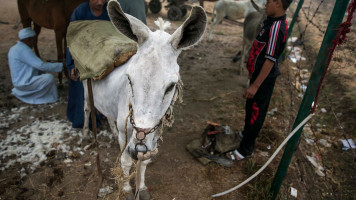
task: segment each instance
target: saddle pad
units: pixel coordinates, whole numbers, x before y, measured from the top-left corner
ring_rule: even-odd
[[[75,65],[79,72],[81,81],[92,77],[95,80],[100,80],[112,71],[116,65],[118,66],[124,63],[133,55],[137,52],[137,43],[117,31],[110,21],[96,20],[78,20],[70,23],[67,32],[67,42],[69,50],[74,60]]]

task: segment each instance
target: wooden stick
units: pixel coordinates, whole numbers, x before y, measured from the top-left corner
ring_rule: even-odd
[[[96,158],[99,181],[97,193],[98,194],[102,184],[103,180],[102,172],[101,170],[99,153],[98,148],[96,134],[97,134],[96,119],[93,95],[91,79],[88,79],[87,82],[88,91],[89,97],[89,101],[91,112],[92,125],[92,129],[94,137],[93,143],[95,148],[97,148],[97,154]]]

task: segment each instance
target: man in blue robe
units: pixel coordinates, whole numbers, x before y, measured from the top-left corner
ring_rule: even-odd
[[[66,115],[71,122],[73,128],[82,128],[84,123],[84,90],[82,82],[75,76],[74,69],[75,68],[73,59],[68,49],[67,48],[66,59],[66,64],[69,74],[71,78],[69,83],[69,87],[68,102]],[[90,0],[85,2],[80,5],[74,10],[70,21],[83,20],[105,20],[110,21],[107,10],[107,4],[106,0]],[[137,18],[146,24],[145,5],[144,0],[118,0],[124,12],[133,16]],[[97,116],[97,122],[101,122],[100,121]]]
[[[45,72],[61,72],[63,67],[63,63],[49,63],[43,62],[40,58],[36,56],[32,49],[35,44],[35,33],[30,27],[19,30],[19,40],[17,44],[10,48],[8,55],[9,64],[12,82],[14,87],[12,90],[12,94],[22,101],[29,104],[40,104],[57,102],[58,98],[56,83],[53,75],[44,73]]]

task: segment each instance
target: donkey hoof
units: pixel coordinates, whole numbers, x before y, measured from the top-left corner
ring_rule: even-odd
[[[142,200],[149,200],[150,199],[150,195],[148,191],[146,190],[141,190],[139,193],[139,199]]]
[[[135,198],[133,192],[130,192],[125,194],[125,199],[128,200],[135,200]]]

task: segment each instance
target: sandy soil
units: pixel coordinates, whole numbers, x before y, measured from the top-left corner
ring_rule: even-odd
[[[215,28],[213,42],[208,42],[205,37],[199,45],[182,53],[179,58],[180,72],[184,85],[184,103],[174,106],[175,122],[172,128],[166,128],[163,135],[164,141],[160,143],[159,153],[148,167],[146,173],[146,184],[149,188],[152,199],[210,199],[211,195],[231,188],[244,180],[266,162],[290,129],[298,110],[300,99],[297,91],[292,84],[295,75],[289,68],[294,65],[288,60],[281,65],[283,74],[278,80],[277,86],[269,109],[278,108],[276,113],[268,116],[256,146],[256,151],[252,159],[236,163],[230,168],[225,168],[213,163],[204,167],[186,151],[185,146],[191,141],[200,137],[208,121],[231,125],[233,130],[241,130],[243,126],[244,110],[243,87],[246,81],[246,74],[238,75],[238,66],[230,60],[240,48],[241,43],[242,27],[224,22]],[[16,164],[0,173],[0,199],[95,199],[96,194],[95,188],[98,180],[96,173],[95,157],[91,155],[91,151],[85,151],[83,155],[67,155],[58,151],[48,154],[48,160],[44,162],[32,172],[24,165]],[[281,199],[292,199],[287,190],[292,186],[298,189],[298,199],[341,199],[351,198],[354,193],[355,179],[349,178],[345,181],[340,181],[344,176],[333,171],[328,178],[335,176],[335,182],[316,176],[312,167],[304,158],[312,149],[302,140],[300,147],[293,161],[281,191]],[[12,86],[7,57],[8,49],[16,43],[18,29],[12,29],[19,18],[16,1],[0,0],[1,21],[10,24],[0,24],[0,70],[4,73],[0,73],[0,112],[11,114],[14,109],[27,106],[11,95]],[[63,86],[59,87],[60,101],[53,105],[28,106],[18,119],[11,121],[10,126],[0,129],[0,138],[4,139],[7,133],[34,122],[49,119],[66,120],[65,113],[68,84],[65,80]],[[261,199],[260,193],[265,194],[280,160],[277,159],[253,182],[239,190],[216,199]],[[118,143],[103,136],[99,150],[104,177],[103,187],[110,186],[117,192],[117,187],[110,173],[120,149]],[[56,59],[56,51],[53,30],[42,29],[39,39],[39,50],[43,59]],[[338,107],[346,118],[353,117],[356,106],[352,100],[352,93],[345,94],[331,85],[327,94],[339,92],[346,98],[338,103],[349,102],[352,108]],[[166,19],[166,11],[162,10],[158,15],[148,13],[147,19],[149,28],[155,29],[153,21],[160,16]],[[329,159],[340,158],[340,166],[347,166],[347,157],[339,157],[340,151],[337,143],[334,151],[339,152]],[[349,79],[351,83],[346,85],[341,81],[333,81],[342,88],[354,88],[354,82]],[[336,121],[332,118],[315,119],[315,124],[320,123],[327,124],[331,121]],[[340,139],[340,130],[334,128],[327,133]],[[351,120],[345,120],[345,129],[355,130]],[[183,22],[174,22],[168,32],[172,33]],[[300,67],[311,69],[312,60],[303,62]],[[211,12],[214,4],[205,1],[205,8]],[[27,173],[26,177],[21,178],[19,171],[24,167]],[[101,199],[115,199],[115,192]],[[344,184],[352,189],[345,191],[339,187]],[[107,124],[104,120],[102,130],[109,130]],[[328,155],[329,149],[324,149],[321,155]],[[63,161],[69,157],[73,162],[69,164]],[[335,169],[334,165],[328,165],[328,169]],[[82,147],[90,143],[83,141]],[[320,180],[320,184],[314,184],[315,180]],[[354,60],[346,62],[353,64],[354,71]],[[75,145],[75,140],[67,145]],[[338,98],[332,94],[330,98]],[[355,78],[355,72],[350,76]]]

